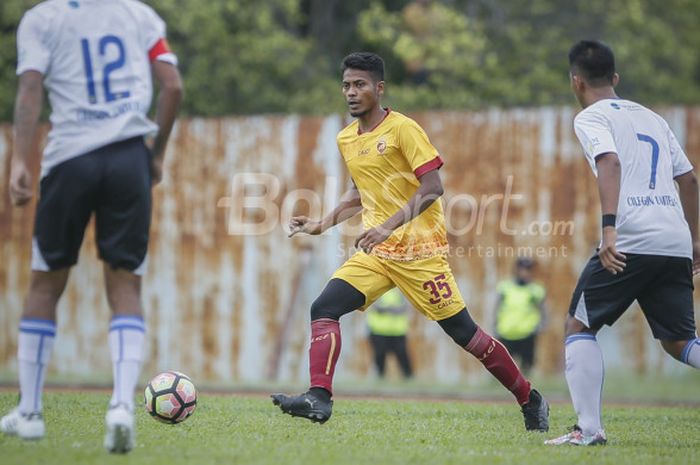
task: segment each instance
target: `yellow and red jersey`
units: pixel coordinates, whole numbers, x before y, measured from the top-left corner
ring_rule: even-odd
[[[360,133],[357,119],[340,132],[337,137],[338,146],[351,176],[360,193],[363,209],[363,222],[365,229],[379,226],[401,209],[413,195],[420,185],[418,177],[442,166],[443,162],[423,129],[413,120],[400,113],[388,109],[385,118],[372,130]],[[440,201],[436,201],[426,210],[410,222],[397,229],[387,240],[373,249],[372,255],[392,260],[406,261],[423,259],[448,253],[448,246],[443,209]]]

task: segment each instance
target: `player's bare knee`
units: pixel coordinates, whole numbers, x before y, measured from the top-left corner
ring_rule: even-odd
[[[33,271],[31,276],[30,285],[30,292],[51,296],[60,297],[66,285],[68,276],[68,269],[62,269],[64,270],[51,271],[47,272]]]
[[[585,333],[596,334],[597,331],[594,331],[585,326],[582,322],[572,316],[568,316],[565,325],[565,336],[569,337],[568,336],[579,333]]]
[[[105,286],[108,303],[113,314],[118,315],[142,315],[141,294],[141,277],[128,271],[120,269],[112,269],[109,265],[105,265]]]
[[[689,341],[679,341],[665,340],[661,340],[660,342],[664,350],[670,355],[677,360],[681,361],[681,355],[688,342]]]
[[[56,306],[66,286],[69,270],[65,269],[56,271],[46,272],[33,271],[31,277],[29,289],[23,314],[23,318],[55,319]]]

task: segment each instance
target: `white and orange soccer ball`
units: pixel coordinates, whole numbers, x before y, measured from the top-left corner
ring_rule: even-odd
[[[196,408],[197,398],[196,389],[190,378],[182,373],[175,371],[166,371],[155,376],[147,385],[145,391],[145,407],[151,416],[159,421],[172,424],[179,423],[190,417]]]

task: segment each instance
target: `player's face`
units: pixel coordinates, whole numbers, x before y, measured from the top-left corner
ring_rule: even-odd
[[[368,71],[352,69],[346,69],[343,75],[342,90],[351,116],[356,117],[361,117],[368,113],[378,105],[384,89],[384,82],[380,81],[376,82]]]

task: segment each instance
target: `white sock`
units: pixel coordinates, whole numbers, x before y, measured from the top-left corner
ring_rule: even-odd
[[[46,366],[50,359],[56,330],[56,326],[54,321],[39,319],[22,319],[20,323],[18,343],[18,355],[20,395],[19,411],[24,414],[42,411],[42,395]]]
[[[114,390],[109,405],[125,404],[131,411],[134,407],[134,394],[143,358],[143,350],[145,331],[145,327],[142,316],[115,316],[110,322],[109,341],[110,349],[113,366]]]
[[[682,352],[681,357],[681,361],[695,368],[700,369],[700,338],[696,338],[688,342],[688,343]]]
[[[604,366],[601,350],[594,335],[582,333],[567,336],[565,349],[566,361],[566,378],[575,411],[578,417],[578,425],[585,435],[591,435],[602,429],[601,412],[601,402],[604,377]]]

